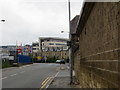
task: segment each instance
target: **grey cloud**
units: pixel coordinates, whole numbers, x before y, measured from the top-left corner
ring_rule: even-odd
[[[68,32],[68,11],[67,0],[64,2],[39,2],[39,3],[37,2],[42,0],[14,0],[8,1],[10,0],[6,0],[4,1],[8,2],[4,8],[2,8],[2,14],[0,11],[0,14],[3,16],[1,17],[6,19],[6,22],[1,24],[0,26],[2,26],[2,45],[13,44],[17,43],[16,42],[16,39],[19,43],[21,42],[25,44],[27,43],[31,44],[33,42],[39,38],[37,37],[44,36],[59,37],[63,37],[68,38],[68,33],[61,34],[60,31],[64,31],[63,30]],[[77,3],[71,3],[71,10],[72,10],[71,14],[71,18],[73,18],[75,15],[80,13],[80,11],[81,3],[75,2]],[[10,4],[8,3],[11,2]]]

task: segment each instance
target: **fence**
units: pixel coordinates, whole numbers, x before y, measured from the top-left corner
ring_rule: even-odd
[[[32,60],[30,56],[21,55],[17,55],[18,59],[18,63],[32,63]]]

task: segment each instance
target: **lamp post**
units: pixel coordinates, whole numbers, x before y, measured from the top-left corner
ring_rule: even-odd
[[[70,31],[71,27],[70,22],[71,17],[70,6],[70,0],[68,0],[68,5],[69,17],[69,35],[70,45],[69,54],[69,58],[70,70],[70,84],[73,84],[73,68],[72,55],[71,57],[72,53],[71,55],[72,51],[72,48],[71,41],[72,43],[71,38],[71,29]]]
[[[1,22],[5,22],[5,20],[1,20]]]
[[[73,66],[72,55],[71,57],[72,53],[71,55],[72,51],[71,39],[71,35],[70,31],[71,27],[70,22],[71,17],[70,6],[70,0],[68,0],[68,5],[69,17],[69,33],[68,31],[69,35],[69,42],[70,46],[69,51],[69,59],[70,71],[70,84],[73,84]],[[64,31],[61,31],[61,33],[64,33]]]

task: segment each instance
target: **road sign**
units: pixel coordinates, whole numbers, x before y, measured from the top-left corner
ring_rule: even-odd
[[[17,53],[21,53],[22,51],[22,49],[17,49]]]

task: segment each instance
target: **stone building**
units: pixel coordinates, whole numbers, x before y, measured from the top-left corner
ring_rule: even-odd
[[[120,35],[119,37],[120,31],[120,2],[85,2],[83,6],[82,11],[80,17],[75,20],[75,18],[71,21],[71,25],[72,47],[72,58],[74,62],[74,66],[75,76],[78,81],[80,84],[80,88],[120,88]],[[76,25],[73,25],[72,22],[77,22]]]

